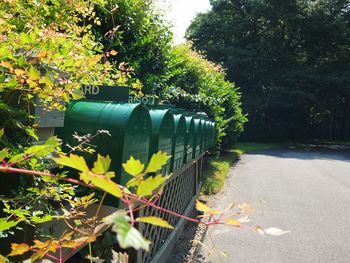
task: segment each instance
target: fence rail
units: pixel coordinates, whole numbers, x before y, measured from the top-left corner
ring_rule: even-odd
[[[193,160],[182,168],[176,171],[168,181],[161,197],[156,203],[158,205],[165,208],[187,216],[190,214],[197,196],[198,196],[200,188],[202,172],[203,160],[204,154],[203,154]],[[146,239],[150,240],[152,243],[149,253],[143,250],[135,251],[136,254],[131,257],[136,259],[136,263],[161,263],[165,262],[169,256],[178,237],[181,233],[186,222],[186,221],[168,213],[154,209],[150,207],[147,207],[140,211],[140,216],[157,216],[166,220],[175,227],[173,230],[159,227],[148,224],[140,223],[138,227],[140,231]]]

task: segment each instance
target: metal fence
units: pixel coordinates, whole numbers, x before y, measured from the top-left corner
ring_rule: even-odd
[[[161,197],[156,203],[158,205],[169,210],[174,211],[183,215],[189,215],[192,209],[199,192],[202,172],[203,158],[204,154],[203,154],[180,169],[176,171],[168,181]],[[168,221],[172,225],[176,228],[172,230],[151,225],[141,223],[138,227],[140,231],[146,239],[150,240],[152,243],[149,253],[142,250],[135,251],[136,255],[132,258],[136,258],[136,263],[158,263],[165,262],[169,256],[179,234],[181,234],[183,228],[186,221],[175,216],[149,207],[147,207],[140,211],[140,216],[158,216]]]

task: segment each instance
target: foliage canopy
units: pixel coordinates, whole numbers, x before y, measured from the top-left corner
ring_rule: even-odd
[[[187,31],[187,38],[192,41],[195,49],[204,53],[207,58],[223,65],[227,69],[228,79],[237,83],[242,89],[244,109],[249,115],[246,138],[266,140],[284,140],[314,138],[333,139],[348,139],[350,135],[350,79],[348,74],[350,67],[350,30],[348,25],[350,20],[349,1],[340,0],[332,1],[323,0],[311,1],[289,0],[285,1],[265,0],[261,1],[249,0],[212,0],[212,11],[198,15]]]

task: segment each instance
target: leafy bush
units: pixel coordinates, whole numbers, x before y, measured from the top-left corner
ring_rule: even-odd
[[[241,112],[240,93],[234,84],[225,80],[226,76],[224,70],[218,65],[213,64],[192,50],[190,45],[180,45],[173,48],[172,44],[173,38],[169,29],[169,25],[163,18],[162,14],[154,8],[151,0],[109,0],[107,5],[115,11],[111,14],[107,9],[100,8],[98,13],[101,18],[102,25],[94,25],[94,31],[96,36],[101,39],[105,49],[112,48],[120,51],[117,55],[108,57],[108,61],[127,61],[133,69],[133,76],[141,81],[143,87],[141,92],[158,96],[162,100],[190,110],[205,111],[217,122],[217,149],[229,148],[237,139],[242,132],[246,118]],[[111,31],[107,25],[113,25],[114,29]],[[109,36],[113,34],[113,38],[107,39],[103,36]]]
[[[217,137],[217,149],[225,149],[234,144],[244,128],[244,124],[247,120],[246,116],[242,113],[240,100],[241,96],[238,88],[232,83],[225,80],[225,73],[222,67],[207,60],[197,52],[191,50],[191,45],[180,45],[172,49],[172,57],[170,69],[167,78],[167,86],[162,97],[164,100],[168,100],[172,103],[180,107],[195,111],[203,111],[216,121]]]
[[[127,67],[131,68],[135,77],[141,81],[143,87],[142,91],[146,94],[156,94],[161,93],[164,82],[164,76],[168,70],[169,56],[173,38],[168,24],[164,19],[162,14],[155,8],[152,0],[108,0],[106,8],[102,7],[98,8],[97,15],[101,18],[102,24],[93,26],[94,33],[104,46],[105,50],[112,48],[118,50],[117,56],[108,56],[107,60],[112,61],[123,62],[127,62]]]

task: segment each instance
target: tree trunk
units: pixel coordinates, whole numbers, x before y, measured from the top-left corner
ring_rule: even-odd
[[[345,123],[344,128],[344,140],[349,140],[350,136],[350,98],[348,98],[347,97],[345,106],[344,123]]]
[[[334,111],[332,108],[330,111],[329,126],[329,140],[333,140],[333,134],[334,118]]]

